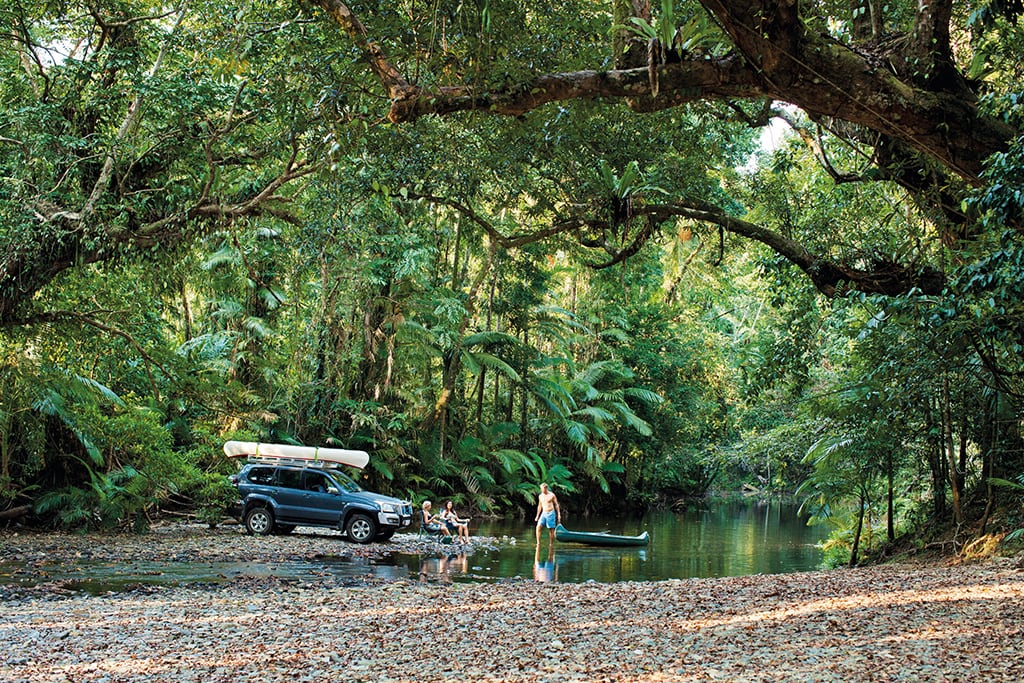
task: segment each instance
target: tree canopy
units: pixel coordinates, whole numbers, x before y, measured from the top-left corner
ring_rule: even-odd
[[[773,115],[788,120],[786,105],[800,109],[810,125],[795,124],[837,181],[889,180],[909,191],[931,214],[945,240],[972,233],[962,205],[969,187],[980,184],[985,160],[1008,149],[1021,133],[998,100],[1020,75],[995,44],[1018,31],[1016,7],[978,6],[969,14],[954,12],[952,2],[885,4],[869,1],[847,5],[750,2],[663,3],[657,13],[645,2],[613,2],[604,31],[594,31],[594,17],[574,7],[549,11],[532,5],[517,12],[486,4],[475,30],[458,33],[459,48],[410,52],[397,44],[394,26],[384,22],[362,23],[358,12],[342,2],[317,2],[361,50],[391,102],[389,120],[406,123],[428,114],[479,111],[518,116],[553,103],[579,100],[620,101],[639,112],[657,111],[698,102],[720,102],[750,125],[765,125]],[[682,215],[764,242],[803,269],[823,292],[831,295],[841,282],[863,291],[896,294],[913,288],[936,294],[943,286],[941,267],[925,262],[838,262],[806,249],[767,227],[746,223],[719,206],[694,201],[646,208],[653,216]],[[484,43],[516,31],[525,43],[535,42],[548,59],[539,62],[528,48],[506,49],[500,58],[480,56]],[[850,146],[862,160],[854,171],[835,170],[828,146],[837,142]],[[513,26],[491,24],[492,16],[505,13]],[[415,79],[404,66],[409,57],[416,59]],[[439,28],[424,20],[430,35]]]

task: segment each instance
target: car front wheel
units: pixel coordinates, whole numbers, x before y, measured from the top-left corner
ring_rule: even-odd
[[[372,542],[377,532],[377,526],[373,519],[366,515],[356,513],[350,518],[347,524],[346,529],[349,539],[357,543],[366,544]]]
[[[250,510],[246,513],[244,521],[245,527],[249,534],[260,536],[268,535],[273,529],[274,525],[273,514],[266,508],[258,507]]]

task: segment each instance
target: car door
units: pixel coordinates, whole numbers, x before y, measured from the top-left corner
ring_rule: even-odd
[[[336,526],[340,518],[341,510],[344,504],[343,497],[333,482],[320,471],[312,470],[306,470],[303,476],[303,515],[308,519],[322,525]]]
[[[302,471],[298,469],[278,468],[277,487],[275,498],[277,505],[275,513],[278,521],[293,524],[299,524],[306,523],[305,510],[308,503],[305,499],[305,493],[302,483]]]

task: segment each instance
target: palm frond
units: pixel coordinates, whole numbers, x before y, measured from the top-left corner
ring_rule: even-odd
[[[74,377],[76,381],[96,391],[109,401],[114,404],[120,407],[125,407],[126,405],[119,395],[105,385],[95,380],[75,374]]]
[[[502,359],[489,353],[479,352],[469,354],[465,354],[467,358],[472,360],[478,367],[485,367],[499,372],[503,375],[517,383],[522,381],[520,375],[512,366]]]
[[[654,391],[639,387],[628,387],[622,390],[624,397],[638,400],[647,405],[657,405],[664,403],[665,399],[661,395]]]
[[[630,427],[643,436],[650,436],[654,433],[651,425],[637,415],[625,404],[617,404],[613,407],[620,409],[616,411],[619,417],[619,421]]]
[[[608,410],[600,406],[591,405],[577,410],[572,413],[575,418],[589,417],[596,423],[609,422],[615,420],[615,414]]]
[[[201,268],[208,271],[217,269],[221,267],[237,265],[240,261],[239,256],[235,249],[229,246],[225,245],[211,255],[201,264]]]
[[[590,431],[587,425],[573,420],[567,420],[564,425],[564,432],[569,441],[574,444],[581,447],[587,444]]]
[[[503,332],[491,331],[480,332],[469,335],[463,340],[463,345],[468,347],[481,346],[485,347],[501,345],[507,345],[518,348],[522,346],[522,342],[516,337]]]

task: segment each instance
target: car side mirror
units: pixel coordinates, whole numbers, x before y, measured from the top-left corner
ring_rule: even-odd
[[[327,493],[336,495],[340,492],[339,491],[336,487],[330,485],[327,489]]]

